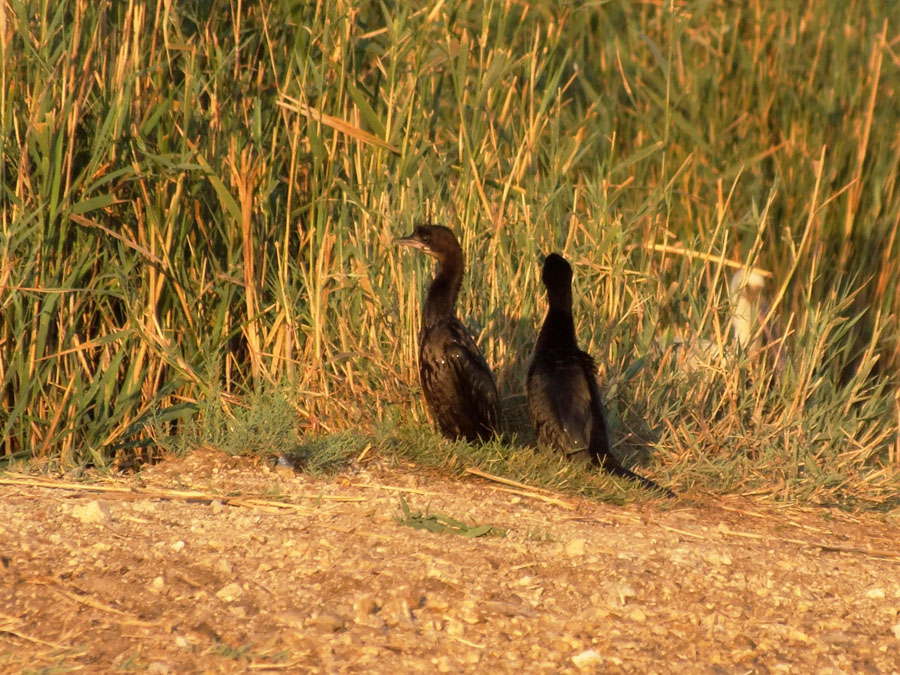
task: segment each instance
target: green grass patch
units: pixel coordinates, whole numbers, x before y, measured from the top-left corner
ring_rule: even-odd
[[[394,429],[380,436],[377,447],[399,459],[407,459],[418,465],[435,469],[462,478],[471,478],[466,469],[476,469],[532,486],[614,503],[624,503],[625,495],[631,495],[634,488],[628,481],[620,481],[590,468],[566,461],[560,457],[537,452],[533,447],[519,445],[515,442],[507,443],[498,439],[482,445],[471,445],[462,441],[449,441],[433,430],[412,426]]]
[[[431,513],[427,507],[425,512],[413,511],[405,499],[401,495],[400,502],[401,514],[395,517],[396,522],[416,529],[420,529],[435,533],[446,533],[471,538],[487,536],[506,536],[506,530],[488,524],[474,525],[468,525],[463,522],[443,514]]]

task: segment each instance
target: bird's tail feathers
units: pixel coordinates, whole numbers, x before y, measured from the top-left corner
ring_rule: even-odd
[[[654,481],[650,479],[635,473],[610,460],[606,462],[600,462],[603,469],[616,476],[633,480],[648,489],[663,492],[667,497],[672,498],[678,496],[673,491],[660,485]]]

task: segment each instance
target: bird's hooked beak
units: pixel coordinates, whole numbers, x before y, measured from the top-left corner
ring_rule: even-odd
[[[401,246],[406,246],[420,250],[429,255],[434,256],[434,254],[430,248],[416,236],[415,232],[403,237],[393,239],[394,244]]]

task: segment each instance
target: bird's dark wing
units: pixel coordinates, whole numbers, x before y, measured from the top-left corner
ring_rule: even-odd
[[[499,396],[493,376],[488,365],[474,341],[458,320],[442,322],[424,331],[420,346],[420,370],[425,396],[436,422],[445,435],[455,438],[463,437],[470,441],[480,439],[484,440],[499,431]]]
[[[587,352],[579,351],[578,357],[584,378],[589,391],[591,414],[593,422],[589,444],[589,449],[592,459],[604,467],[610,463],[620,466],[618,462],[610,451],[609,431],[601,395],[596,376],[596,365],[592,357]]]
[[[527,385],[529,411],[535,427],[539,446],[554,450],[569,456],[588,451],[592,434],[593,420],[591,405],[592,400],[590,384],[584,375],[583,367],[578,359],[567,357],[560,358],[550,354],[536,354],[529,371]]]

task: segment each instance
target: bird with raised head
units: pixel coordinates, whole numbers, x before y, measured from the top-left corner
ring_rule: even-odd
[[[562,256],[552,253],[544,260],[541,278],[547,291],[549,307],[539,334],[527,375],[527,401],[539,448],[556,451],[574,460],[589,461],[611,474],[637,481],[646,487],[674,494],[654,482],[623,467],[610,450],[608,427],[595,374],[596,366],[590,355],[578,348],[573,316],[572,281],[572,268]]]
[[[410,235],[394,240],[397,244],[416,248],[437,260],[437,271],[426,295],[419,338],[419,373],[427,405],[436,424],[444,436],[453,439],[463,438],[470,442],[486,440],[499,432],[499,395],[492,372],[476,344],[456,315],[456,306],[464,271],[464,253],[452,231],[441,225],[418,225]]]

